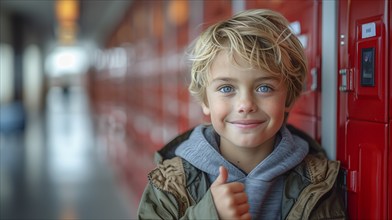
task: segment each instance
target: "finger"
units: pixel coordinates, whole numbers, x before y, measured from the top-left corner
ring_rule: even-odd
[[[239,219],[242,220],[251,220],[251,216],[249,212],[246,213],[242,215],[241,215]]]
[[[242,204],[237,206],[237,210],[239,214],[240,213],[242,215],[249,212],[250,205],[248,203],[244,203]]]
[[[216,180],[213,182],[212,186],[216,186],[221,185],[226,183],[228,177],[228,173],[226,168],[222,166],[220,166],[219,169],[219,173],[220,173]]]
[[[232,183],[227,183],[227,187],[231,188],[230,189],[230,192],[235,193],[239,193],[244,192],[245,188],[244,184],[240,182],[230,182]]]
[[[250,207],[248,203],[244,203],[246,204],[237,205],[232,207],[228,207],[228,209],[226,209],[226,213],[227,213],[230,219],[240,219],[242,215],[243,216],[249,212],[249,207]]]
[[[233,197],[236,205],[237,204],[247,204],[248,200],[246,193],[237,193],[233,195]]]

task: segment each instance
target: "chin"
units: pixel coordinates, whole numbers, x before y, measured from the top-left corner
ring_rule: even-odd
[[[243,142],[239,142],[235,143],[235,145],[241,148],[255,148],[261,145],[262,143],[251,142],[247,141],[245,143],[245,141]]]

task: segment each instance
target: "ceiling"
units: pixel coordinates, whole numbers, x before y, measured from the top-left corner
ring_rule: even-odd
[[[129,7],[132,0],[80,0],[80,14],[78,22],[79,26],[78,36],[78,40],[87,41],[93,41],[96,45],[101,46],[103,45],[106,37],[116,26],[126,11]],[[0,0],[0,8],[2,13],[4,12],[9,15],[15,15],[20,16],[32,23],[49,38],[55,38],[56,23],[55,10],[55,0]]]

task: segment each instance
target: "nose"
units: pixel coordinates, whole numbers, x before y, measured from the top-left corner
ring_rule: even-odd
[[[257,111],[257,105],[252,94],[245,94],[239,99],[238,104],[238,112],[244,114],[252,113]]]

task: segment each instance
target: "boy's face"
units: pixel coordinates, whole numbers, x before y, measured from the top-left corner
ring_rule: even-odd
[[[221,138],[221,146],[248,148],[258,148],[267,145],[270,147],[274,144],[274,137],[279,130],[283,123],[285,113],[288,109],[285,104],[287,93],[287,89],[284,83],[276,79],[272,78],[270,74],[259,70],[249,69],[245,61],[236,59],[240,65],[246,68],[239,68],[231,63],[226,52],[220,52],[216,58],[211,67],[209,83],[206,89],[206,93],[207,99],[206,103],[202,104],[203,112],[211,118],[212,125]]]

